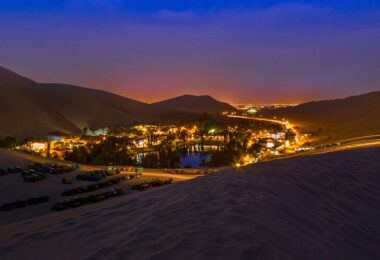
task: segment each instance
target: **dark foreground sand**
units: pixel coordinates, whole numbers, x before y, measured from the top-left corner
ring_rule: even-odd
[[[230,170],[189,181],[136,194],[128,195],[99,204],[44,216],[7,225],[0,226],[0,259],[191,259],[380,259],[380,149],[367,149],[280,160],[252,166],[237,172]]]
[[[44,195],[48,195],[50,198],[49,202],[44,203],[6,212],[0,211],[0,226],[48,214],[55,213],[50,209],[57,201],[66,200],[76,196],[66,197],[61,195],[64,190],[70,189],[92,184],[91,182],[76,180],[76,175],[83,171],[81,170],[61,175],[47,175],[48,179],[34,183],[24,183],[21,173],[9,174],[5,176],[0,176],[0,205],[18,200],[25,200],[30,198]],[[159,170],[145,169],[142,177],[113,185],[113,188],[122,188],[129,197],[133,193],[139,193],[136,191],[132,191],[131,186],[146,181],[159,178],[164,179],[172,178],[175,183],[198,177],[195,175],[165,173]],[[63,163],[72,164],[68,162],[50,160],[38,157],[31,156],[23,153],[0,149],[0,169],[6,169],[10,166],[19,166],[24,167],[35,162],[46,163]],[[70,185],[66,185],[62,184],[62,177],[69,177],[75,182]],[[82,166],[81,168],[85,171],[96,169],[100,169],[102,167],[90,166]],[[100,190],[85,194],[88,195],[99,193]],[[131,174],[127,172],[122,172],[122,175]],[[106,179],[113,179],[111,177]],[[103,189],[105,192],[107,189]]]

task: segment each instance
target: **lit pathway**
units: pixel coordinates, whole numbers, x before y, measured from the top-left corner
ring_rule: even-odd
[[[273,119],[265,118],[250,117],[244,116],[228,115],[228,117],[233,118],[243,119],[252,120],[268,122],[279,124],[286,126],[288,126],[288,123],[285,121]]]
[[[364,136],[352,138],[339,141],[336,143],[348,143],[358,141],[371,139],[369,140],[375,140],[375,141],[380,139],[380,135],[367,135],[369,136]]]
[[[153,177],[170,178],[171,178],[179,180],[188,180],[196,178],[204,175],[197,175],[173,174],[169,173],[153,172],[143,172],[144,177],[145,176]]]

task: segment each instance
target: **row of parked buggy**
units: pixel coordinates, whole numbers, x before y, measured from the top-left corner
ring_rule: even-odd
[[[81,194],[89,192],[92,192],[100,189],[109,187],[113,185],[115,185],[121,182],[125,182],[125,181],[141,177],[142,175],[141,173],[138,173],[134,174],[130,174],[125,176],[121,176],[115,177],[105,181],[85,186],[83,186],[67,190],[63,192],[62,191],[62,196],[69,196]]]
[[[34,205],[44,203],[49,201],[49,196],[39,196],[37,197],[33,197],[27,200],[18,200],[8,203],[6,203],[0,206],[0,209],[3,211],[10,211],[19,208],[23,208],[29,205]]]
[[[9,174],[17,173],[21,173],[23,170],[23,168],[19,166],[11,166],[13,167],[9,167],[8,166],[7,171]]]
[[[199,170],[191,169],[171,169],[173,170],[168,170],[169,173],[178,174],[185,174],[200,175],[204,175],[209,174],[215,172],[215,170],[213,169],[197,169]]]
[[[40,181],[47,178],[46,174],[50,174],[57,175],[67,173],[75,170],[75,167],[71,166],[55,164],[47,164],[35,163],[30,165],[25,169],[19,166],[16,166],[8,167],[7,172],[3,171],[0,171],[0,175],[10,173],[8,174],[21,173],[23,178],[25,182],[30,183]]]
[[[62,191],[62,196],[69,196],[81,194],[89,192],[91,192],[104,188],[106,188],[119,183],[127,180],[127,178],[123,176],[119,176],[121,177],[116,177],[103,182],[96,183],[91,185],[83,186],[67,190],[63,192]]]
[[[40,172],[36,172],[36,171],[31,169],[27,169],[22,172],[22,176],[25,182],[28,183],[33,183],[39,181],[40,181],[47,178],[46,174],[44,174]]]
[[[133,187],[132,185],[132,190],[143,191],[144,191],[150,188],[159,187],[165,185],[171,184],[173,181],[173,179],[171,178],[163,180],[160,179],[156,179],[146,182],[134,185]]]
[[[47,164],[35,163],[33,164],[28,166],[29,171],[30,170],[34,170],[34,171],[46,174],[59,175],[71,172],[75,170],[76,168],[75,166],[61,165],[53,163]]]
[[[101,193],[95,194],[85,197],[78,197],[71,199],[67,201],[61,201],[54,204],[51,209],[57,211],[66,210],[66,209],[79,207],[87,204],[100,202],[101,201],[115,197],[120,196],[124,194],[123,189],[114,189]]]
[[[114,176],[119,174],[120,173],[116,171],[100,170],[96,170],[94,171],[83,173],[81,173],[77,175],[77,180],[92,181],[99,181],[105,178],[110,176]]]
[[[49,174],[58,175],[74,171],[75,170],[75,166],[61,165],[53,163],[48,163],[44,164],[40,163],[36,163],[29,165],[26,170],[30,170],[37,172],[45,174]],[[14,173],[22,173],[25,169],[19,166],[12,166],[7,168],[7,173],[11,174]]]

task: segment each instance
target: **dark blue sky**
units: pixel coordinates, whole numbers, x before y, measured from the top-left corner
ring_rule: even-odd
[[[276,0],[184,0],[186,1],[173,0],[87,0],[2,0],[1,9],[11,11],[33,11],[37,12],[56,11],[63,11],[72,10],[76,8],[80,8],[87,11],[88,10],[102,9],[104,7],[119,9],[123,11],[128,11],[144,13],[155,12],[165,9],[175,11],[186,11],[190,10],[200,12],[207,12],[211,10],[252,9],[261,9],[283,4],[299,4],[319,6],[325,7],[326,6],[337,9],[357,11],[358,9],[363,10],[372,10],[380,6],[379,1],[375,0],[344,0],[346,1],[337,0],[333,1],[329,0],[296,0],[292,1]]]
[[[1,64],[36,80],[46,82],[62,82],[103,89],[146,101],[151,101],[182,94],[208,94],[234,103],[253,102],[259,103],[278,102],[298,102],[317,99],[341,97],[380,89],[380,1],[327,1],[229,0],[158,1],[148,0],[0,0],[0,50]]]

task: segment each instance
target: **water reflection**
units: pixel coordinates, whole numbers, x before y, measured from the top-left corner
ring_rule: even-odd
[[[203,167],[207,165],[211,158],[211,154],[202,153],[198,152],[192,152],[188,153],[185,153],[180,156],[180,167],[183,168],[189,168],[187,167],[196,168]]]

